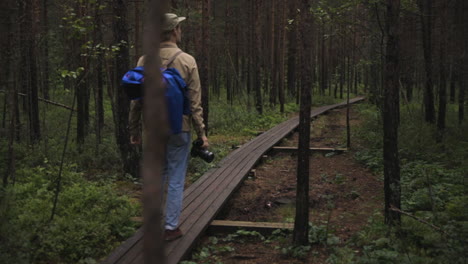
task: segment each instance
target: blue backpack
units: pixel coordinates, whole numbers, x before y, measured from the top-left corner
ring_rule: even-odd
[[[176,68],[167,68],[182,51],[178,51],[165,65],[162,66],[161,70],[163,83],[166,88],[166,92],[165,95],[168,114],[168,118],[172,134],[176,134],[180,133],[182,129],[183,115],[191,115],[190,102],[187,93],[187,85]],[[123,76],[121,83],[122,86],[131,100],[139,100],[143,98],[144,67],[140,66],[130,70]]]
[[[122,78],[121,83],[121,87],[123,88],[127,95],[130,100],[137,100],[142,99],[144,90],[143,88],[144,78],[144,68],[143,66],[139,66],[130,70],[126,73],[124,75]]]

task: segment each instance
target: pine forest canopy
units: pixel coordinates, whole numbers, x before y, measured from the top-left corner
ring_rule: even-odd
[[[299,1],[242,1],[212,1],[208,12],[203,7],[205,1],[171,1],[172,10],[189,18],[183,29],[184,39],[180,47],[198,58],[206,92],[204,102],[209,114],[208,101],[224,96],[229,102],[253,105],[260,114],[266,105],[283,107],[286,101],[294,97],[298,103],[302,71],[298,58],[306,56],[312,61],[313,92],[322,95],[332,95],[341,99],[346,88],[350,88],[353,93],[368,92],[376,103],[381,99],[385,56],[385,3],[381,1],[311,1],[310,15],[313,19],[311,48],[303,51],[298,32],[301,22]],[[12,113],[16,113],[16,137],[33,143],[43,139],[47,124],[41,124],[42,104],[47,100],[70,106],[76,90],[76,140],[79,146],[93,133],[98,146],[104,125],[116,125],[117,142],[123,157],[134,156],[126,146],[124,130],[128,105],[118,87],[119,75],[135,64],[142,52],[142,37],[144,33],[145,1],[103,1],[99,0],[67,1],[38,0],[14,1],[6,1],[2,21],[2,31],[8,37],[1,39],[3,68],[2,75],[2,91],[20,93],[11,101],[16,105],[6,104],[2,122],[4,129]],[[448,86],[448,94],[441,96],[454,103],[458,97],[460,120],[464,120],[464,85],[466,77],[466,19],[463,12],[466,8],[464,1],[438,1],[402,1],[400,49],[402,70],[401,83],[403,100],[408,101],[421,94],[424,98],[425,120],[436,123],[435,101]],[[104,124],[105,103],[110,103],[114,124]],[[125,171],[134,173],[135,169],[125,163]],[[438,123],[442,129],[444,121],[439,119]]]

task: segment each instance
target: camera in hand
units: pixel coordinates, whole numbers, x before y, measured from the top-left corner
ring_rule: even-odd
[[[192,145],[191,154],[192,157],[199,157],[205,161],[205,162],[210,163],[214,160],[214,154],[206,149],[204,148],[202,148],[203,142],[204,141],[200,139],[196,139],[198,140],[193,141]]]

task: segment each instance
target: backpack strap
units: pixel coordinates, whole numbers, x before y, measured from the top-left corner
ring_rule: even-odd
[[[169,59],[166,63],[161,66],[163,69],[167,69],[168,66],[172,64],[177,57],[182,53],[184,52],[181,50],[179,50],[174,56]]]

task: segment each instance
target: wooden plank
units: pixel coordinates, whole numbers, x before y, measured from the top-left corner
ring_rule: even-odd
[[[213,220],[208,228],[207,232],[214,234],[221,232],[234,232],[239,229],[251,231],[256,231],[261,233],[265,235],[270,234],[274,231],[278,229],[282,229],[293,230],[294,226],[294,223],[283,223],[261,222],[234,221],[220,220]]]
[[[234,227],[245,228],[272,229],[293,229],[294,225],[293,223],[288,223],[266,222],[258,222],[240,221],[218,220],[213,220],[210,225],[210,226],[219,227]]]
[[[189,252],[195,241],[209,225],[209,224],[235,190],[239,187],[242,181],[257,162],[271,147],[275,145],[292,131],[297,128],[299,121],[297,116],[280,124],[257,137],[232,152],[218,164],[218,168],[213,169],[204,174],[200,179],[184,191],[184,203],[180,225],[185,234],[182,238],[166,244],[166,254],[168,263],[178,263]],[[142,240],[142,229],[139,229],[135,235],[125,242],[107,258],[104,263],[108,264],[120,263],[125,264],[132,263],[139,264],[143,263]],[[346,106],[346,103],[335,104],[335,105],[320,107],[313,110],[311,116],[317,116],[326,112],[334,108]],[[356,98],[349,101],[352,103],[362,100],[364,98]]]
[[[120,260],[136,245],[138,241],[140,241],[143,235],[143,229],[141,228],[137,230],[137,231],[134,235],[125,241],[115,250],[101,263],[106,264],[110,264],[119,263]]]
[[[345,152],[349,150],[346,148],[315,148],[313,147],[309,149],[312,152]],[[293,153],[298,151],[298,148],[296,147],[273,147],[272,150],[278,152],[291,152]]]

